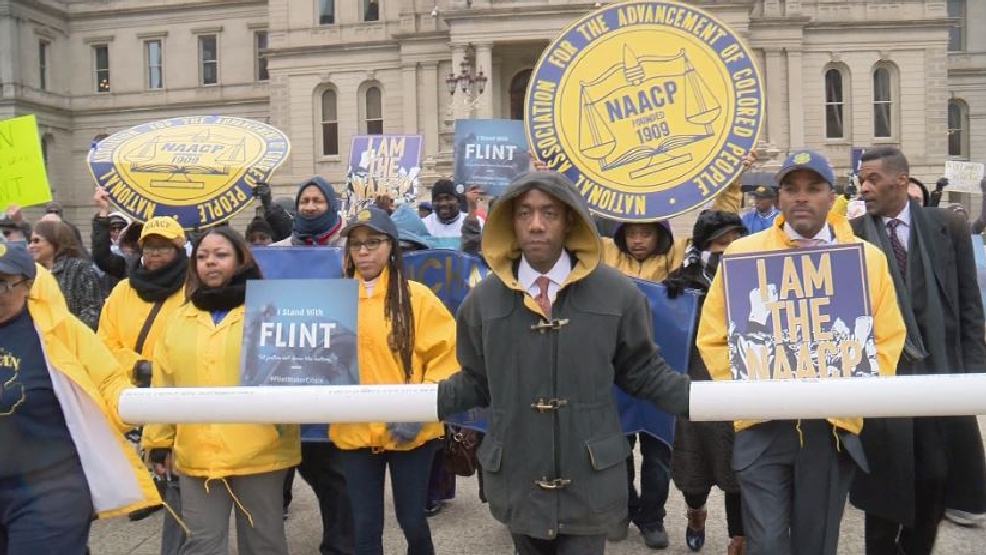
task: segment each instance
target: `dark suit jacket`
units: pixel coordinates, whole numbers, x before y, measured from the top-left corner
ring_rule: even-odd
[[[986,372],[986,332],[983,309],[968,223],[960,216],[947,209],[925,208],[910,200],[911,220],[918,225],[929,254],[935,280],[927,285],[937,290],[945,325],[946,351],[949,367],[929,369],[925,373]],[[914,518],[914,444],[910,419],[866,420],[861,436],[871,468],[870,475],[858,476],[852,494],[852,503],[863,510],[903,524],[910,524]],[[976,512],[986,511],[986,461],[976,417],[940,417],[941,440],[945,443],[947,464],[946,506]],[[863,220],[872,216],[864,215],[852,220],[851,224],[857,236],[862,236]],[[887,252],[888,263],[895,264],[892,252]],[[878,217],[877,226],[884,226]],[[897,291],[898,296],[909,292]]]

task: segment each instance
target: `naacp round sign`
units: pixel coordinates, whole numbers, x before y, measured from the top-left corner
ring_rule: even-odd
[[[88,154],[89,167],[95,181],[107,190],[113,203],[134,219],[143,222],[155,216],[175,217],[185,229],[200,228],[226,221],[249,204],[255,186],[259,183],[268,183],[273,173],[287,158],[290,148],[289,140],[281,131],[264,123],[236,117],[207,116],[174,118],[147,123],[116,133],[102,140]]]
[[[741,38],[717,18],[701,9],[674,2],[640,0],[607,5],[575,21],[544,51],[532,75],[526,101],[525,120],[531,152],[549,167],[570,177],[595,214],[622,221],[657,221],[684,212],[711,199],[742,172],[742,157],[755,148],[763,119],[762,82],[750,51]]]

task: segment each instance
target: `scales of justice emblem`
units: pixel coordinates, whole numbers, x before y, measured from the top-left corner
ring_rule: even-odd
[[[720,102],[689,60],[685,49],[680,49],[674,56],[636,55],[629,45],[623,45],[622,61],[608,68],[601,76],[589,82],[580,82],[581,121],[578,130],[578,147],[583,156],[597,162],[601,171],[637,164],[629,173],[630,178],[638,179],[691,162],[693,158],[691,153],[681,151],[683,147],[716,136],[715,124],[722,114]]]
[[[207,184],[206,179],[220,177],[226,180],[243,169],[246,161],[246,137],[225,136],[206,127],[196,133],[165,135],[156,134],[130,151],[121,153],[121,158],[132,175],[145,174],[147,186],[157,189],[205,190]]]

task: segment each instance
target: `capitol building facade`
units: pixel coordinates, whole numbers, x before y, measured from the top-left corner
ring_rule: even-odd
[[[176,116],[227,115],[266,121],[288,134],[293,152],[272,183],[279,192],[287,192],[308,176],[318,173],[340,187],[345,181],[351,136],[359,134],[422,134],[423,183],[451,173],[453,122],[460,118],[522,118],[528,79],[543,49],[565,26],[602,3],[558,0],[97,0],[85,2],[46,0],[0,0],[0,119],[34,112],[38,119],[53,192],[77,222],[90,218],[92,182],[84,159],[95,137],[148,121]],[[707,0],[686,2],[709,10],[743,36],[755,54],[766,92],[765,120],[759,142],[767,157],[804,145],[827,153],[841,176],[848,174],[851,147],[898,145],[909,157],[914,175],[933,184],[948,159],[986,162],[986,34],[971,31],[986,28],[986,2],[971,0]]]

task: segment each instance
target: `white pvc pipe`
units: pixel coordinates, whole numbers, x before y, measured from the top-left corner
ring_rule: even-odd
[[[118,411],[123,421],[132,424],[159,423],[287,423],[312,424],[335,422],[437,422],[437,384],[414,385],[300,386],[274,386],[128,389],[121,394]]]
[[[689,418],[694,421],[809,419],[839,417],[872,417],[974,415],[986,414],[986,374],[955,374],[947,375],[838,379],[692,382]],[[428,422],[437,420],[437,384],[417,385],[343,386],[299,386],[130,389],[121,394],[119,409],[120,417],[127,423],[310,423],[383,421],[398,422]]]
[[[692,382],[689,419],[697,421],[813,419],[845,417],[957,416],[986,414],[986,374],[946,374],[938,375],[835,379]]]

